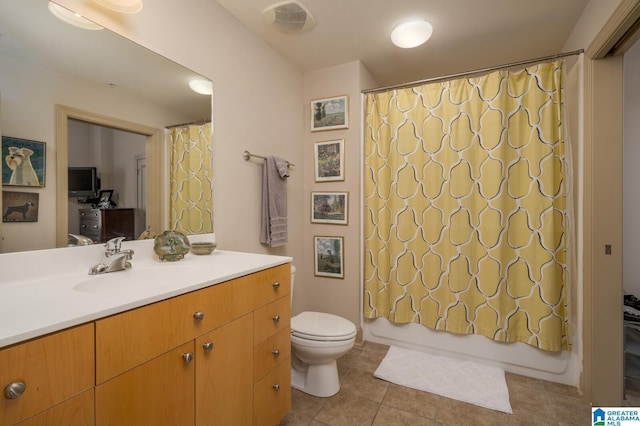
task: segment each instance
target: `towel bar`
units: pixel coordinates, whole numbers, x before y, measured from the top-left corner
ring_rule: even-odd
[[[243,153],[243,157],[245,161],[249,161],[251,157],[259,158],[262,159],[266,159],[266,157],[259,155],[255,154],[251,154],[249,151],[245,150]],[[286,160],[285,160],[289,166],[294,166],[294,164]]]

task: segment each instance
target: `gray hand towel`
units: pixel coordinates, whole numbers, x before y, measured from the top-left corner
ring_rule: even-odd
[[[268,245],[272,247],[276,247],[284,245],[288,242],[287,229],[287,195],[286,178],[290,175],[288,162],[281,158],[273,156],[267,156],[264,162],[263,167],[262,206],[261,229],[261,235],[260,242]]]

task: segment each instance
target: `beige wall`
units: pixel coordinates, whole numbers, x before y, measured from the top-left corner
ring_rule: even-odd
[[[361,161],[362,155],[361,136],[363,119],[361,101],[361,90],[375,86],[373,79],[360,62],[356,61],[306,73],[304,80],[304,123],[305,127],[304,142],[304,204],[302,210],[304,219],[303,242],[303,252],[294,256],[294,263],[298,268],[293,309],[295,313],[305,310],[314,310],[332,313],[348,319],[360,327],[361,317],[360,307],[361,287],[360,283],[361,263],[360,213],[361,207]],[[342,95],[348,95],[349,129],[310,132],[310,105],[312,100]],[[348,217],[348,225],[318,224],[311,224],[311,191],[345,191],[349,193]],[[344,238],[344,279],[339,279],[314,276],[314,236],[335,236]],[[333,182],[315,182],[314,154],[315,142],[344,139],[344,168],[345,180]]]

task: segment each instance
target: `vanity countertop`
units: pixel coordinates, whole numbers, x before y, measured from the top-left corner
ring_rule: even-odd
[[[87,272],[91,265],[84,260],[84,268],[78,267],[78,258],[96,258],[96,247],[82,251],[85,247],[57,249],[34,252],[31,260],[37,263],[28,265],[22,278],[0,272],[4,277],[0,285],[0,348],[23,341],[192,291],[265,269],[291,262],[291,257],[216,250],[210,255],[199,256],[189,253],[182,260],[174,262],[162,262],[147,253],[151,251],[148,242],[137,244],[130,242],[136,249],[131,269],[100,275],[89,276]],[[0,255],[0,271],[4,268],[21,268],[20,263],[29,262],[29,255],[16,256]],[[47,262],[62,264],[67,258],[71,265],[66,268],[53,267],[51,273],[38,275],[40,269],[47,270]],[[109,285],[116,282],[115,287]],[[144,282],[136,285],[139,280]]]

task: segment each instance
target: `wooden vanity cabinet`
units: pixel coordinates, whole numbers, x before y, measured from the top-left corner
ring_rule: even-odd
[[[24,421],[27,425],[76,424],[93,424],[94,349],[94,331],[93,324],[86,324],[5,348],[0,350],[0,383],[4,391],[9,384],[22,382],[26,385],[22,394],[13,399],[8,398],[3,395],[0,399],[0,425],[14,425]],[[75,419],[70,424],[66,421],[70,419]]]
[[[183,425],[277,425],[290,409],[290,266],[285,264],[182,295],[8,347],[0,350],[0,382],[4,386],[20,382],[27,384],[24,392],[15,399],[0,398],[0,426],[19,424],[29,426],[178,424]]]
[[[174,424],[275,425],[290,410],[290,379],[283,373],[272,379],[278,381],[261,387],[270,391],[277,407],[266,410],[254,402],[257,382],[254,372],[257,348],[279,330],[288,331],[277,339],[284,355],[274,364],[290,364],[284,345],[288,348],[290,268],[287,264],[237,278],[203,289],[96,321],[96,425]],[[263,298],[259,287],[270,286],[272,295]],[[274,365],[267,365],[262,381],[274,371]],[[255,338],[256,328],[262,337],[259,343]],[[272,287],[275,280],[280,280],[279,288]],[[277,313],[270,312],[269,305],[278,309]],[[173,417],[167,411],[180,411]],[[286,307],[278,298],[287,300]],[[278,322],[271,318],[279,314]],[[275,324],[267,327],[263,322]]]

